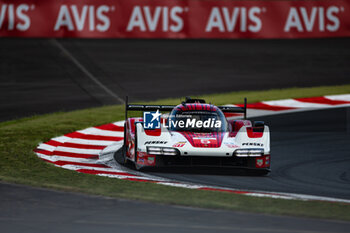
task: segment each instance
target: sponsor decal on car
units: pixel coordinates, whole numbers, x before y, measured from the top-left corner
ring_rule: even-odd
[[[137,164],[147,166],[154,166],[155,164],[155,157],[154,155],[150,155],[145,152],[138,152],[138,157]]]
[[[179,142],[174,144],[173,147],[182,147],[186,144],[185,140],[184,142]]]
[[[248,142],[250,143],[246,142],[241,144],[243,145],[241,146],[259,146],[263,147],[265,145],[262,143],[254,143]]]
[[[256,159],[256,167],[260,167],[259,168],[263,166],[264,164],[264,160],[262,159]]]
[[[141,164],[145,164],[145,160],[142,158],[138,158],[138,163]]]
[[[255,161],[256,167],[257,168],[269,168],[270,166],[270,155],[266,155],[266,156],[260,158],[256,158],[256,163]]]
[[[229,148],[235,148],[239,147],[239,146],[232,142],[224,142],[224,146],[225,145]]]
[[[193,137],[194,143],[195,143],[207,145],[210,144],[215,144],[217,143],[217,139],[215,138],[209,138],[195,137],[194,139]]]
[[[160,144],[165,144],[168,142],[166,141],[147,141],[143,144],[145,145]]]
[[[151,166],[155,165],[155,158],[150,156],[151,157],[148,157],[147,161],[147,165]]]
[[[268,156],[266,156],[265,161],[265,165],[268,167],[270,164],[270,157]]]

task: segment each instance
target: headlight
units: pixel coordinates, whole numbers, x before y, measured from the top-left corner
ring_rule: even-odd
[[[148,146],[147,148],[147,152],[148,154],[159,155],[174,155],[172,156],[180,154],[179,151],[175,148],[162,147],[158,147]]]
[[[233,153],[238,157],[258,157],[263,155],[264,151],[263,149],[238,149]]]

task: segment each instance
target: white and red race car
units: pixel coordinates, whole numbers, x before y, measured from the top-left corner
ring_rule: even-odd
[[[240,107],[216,106],[205,103],[205,100],[187,98],[182,104],[176,106],[162,105],[146,105],[130,104],[126,101],[125,113],[126,117],[124,129],[124,144],[120,153],[115,156],[117,161],[122,164],[129,162],[134,163],[136,168],[140,169],[144,167],[165,166],[223,166],[227,167],[252,169],[260,174],[267,174],[270,170],[270,138],[269,127],[265,125],[262,121],[252,123],[251,121],[246,119],[246,99],[244,106]],[[226,118],[225,114],[231,113],[240,113],[244,115],[241,120]],[[143,117],[136,117],[128,118],[128,111],[143,111]],[[170,114],[162,114],[159,112],[170,112]]]

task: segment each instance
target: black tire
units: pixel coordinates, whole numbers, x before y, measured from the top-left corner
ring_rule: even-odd
[[[270,172],[271,171],[267,169],[264,169],[260,170],[248,170],[247,173],[248,175],[253,176],[265,176],[269,174]]]
[[[119,149],[119,150],[115,152],[114,157],[114,158],[118,163],[122,165],[126,165],[128,160],[127,160],[125,155],[126,151],[126,149],[124,145]]]

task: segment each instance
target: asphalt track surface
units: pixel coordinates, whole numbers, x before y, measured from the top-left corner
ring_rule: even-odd
[[[350,108],[338,108],[334,109],[322,110],[268,116],[255,118],[258,120],[264,120],[271,130],[271,166],[272,172],[267,176],[260,177],[256,176],[251,176],[244,171],[218,168],[182,168],[164,169],[160,172],[151,172],[151,174],[163,177],[184,181],[202,184],[244,189],[293,193],[314,195],[347,199],[350,199],[350,159],[349,155],[350,147]]]
[[[326,85],[348,84],[350,72],[350,38],[293,40],[131,40],[111,39],[107,40],[47,39],[30,39],[0,38],[0,121],[36,114],[85,108],[122,102],[119,99],[129,94],[131,101],[158,99],[168,97],[177,97],[189,95],[226,92],[242,90],[258,90],[276,88],[299,87]]]
[[[24,232],[28,233],[49,232],[53,233],[68,232],[88,233],[93,232],[130,232],[134,233],[141,232],[151,232],[155,233],[166,232],[201,232],[232,232],[269,233],[273,232],[288,233],[300,233],[349,232],[350,222],[323,220],[258,214],[184,207],[140,202],[76,194],[5,184],[0,184],[0,222],[1,232]]]
[[[283,40],[88,40],[6,39],[2,38],[0,44],[0,121],[38,114],[120,103],[120,98],[127,94],[133,101],[240,90],[254,90],[276,88],[344,84],[349,84],[350,39]],[[219,211],[152,204],[140,202],[110,199],[4,184],[0,184],[0,227],[3,232],[82,232],[114,232],[118,230],[125,232],[218,232],[222,231],[251,232],[348,232],[349,223],[301,218],[283,217],[226,211]],[[269,177],[253,177],[236,174],[217,174],[216,170],[211,175],[199,174],[157,172],[162,176],[239,188],[250,188],[274,191],[294,190],[293,192],[310,193],[312,189],[318,190],[316,194],[336,197],[349,198],[349,161],[346,157],[349,152],[349,143],[348,109],[339,109],[332,113],[328,110],[319,113],[315,112],[265,117],[261,118],[272,128],[273,172]]]

